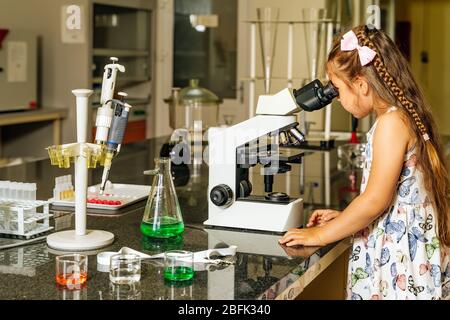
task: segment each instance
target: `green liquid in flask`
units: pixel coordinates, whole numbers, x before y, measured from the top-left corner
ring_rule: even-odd
[[[178,267],[171,267],[165,268],[164,273],[164,277],[166,280],[173,281],[183,281],[192,279],[194,276],[194,272],[193,268],[180,266]]]
[[[159,226],[153,223],[153,218],[148,222],[142,222],[140,228],[142,233],[148,237],[159,238],[169,238],[174,237],[184,232],[184,223],[171,217],[162,217]]]

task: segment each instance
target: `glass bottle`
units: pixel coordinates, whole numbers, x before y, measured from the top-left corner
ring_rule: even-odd
[[[149,237],[156,238],[169,238],[174,237],[180,234],[184,231],[184,225],[180,208],[171,173],[171,162],[170,158],[155,158],[156,169],[144,172],[144,174],[150,175],[154,175],[152,186],[145,210],[142,222],[140,227],[142,234]]]

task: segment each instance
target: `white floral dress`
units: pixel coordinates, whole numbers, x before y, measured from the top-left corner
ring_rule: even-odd
[[[347,289],[347,298],[355,300],[366,299],[441,299],[450,298],[450,265],[448,249],[440,245],[437,235],[437,217],[423,184],[422,172],[416,167],[417,161],[414,147],[405,155],[403,168],[398,182],[397,193],[387,210],[369,226],[354,236],[353,250],[350,255]],[[367,134],[367,140],[361,189],[362,193],[366,186],[370,172],[372,159],[372,141],[377,122],[373,126]],[[397,107],[392,107],[388,112],[395,111]]]

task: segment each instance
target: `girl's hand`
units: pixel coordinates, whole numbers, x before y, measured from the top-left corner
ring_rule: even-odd
[[[279,241],[280,244],[283,244],[289,247],[297,245],[310,246],[322,246],[327,245],[321,239],[320,233],[322,228],[314,227],[313,228],[299,229],[290,229]]]
[[[289,247],[285,245],[280,245],[286,253],[287,254],[292,257],[302,257],[306,258],[309,257],[321,247],[318,246],[307,247],[303,246],[293,246]]]
[[[311,216],[307,224],[307,227],[321,226],[325,224],[327,222],[337,217],[341,212],[339,211],[328,209],[324,209],[320,210],[315,210]]]

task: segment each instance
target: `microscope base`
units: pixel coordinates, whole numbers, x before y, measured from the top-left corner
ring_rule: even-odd
[[[87,230],[85,235],[82,236],[76,235],[75,230],[70,230],[68,231],[64,231],[51,234],[47,238],[47,242],[48,246],[54,249],[64,251],[86,251],[93,250],[105,247],[113,243],[114,239],[114,235],[110,232],[98,230]]]
[[[225,209],[220,209],[209,201],[209,219],[203,223],[206,225],[255,230],[278,232],[284,232],[291,228],[296,228],[301,227],[304,221],[303,208],[303,199],[299,198],[289,203],[260,202],[254,201],[236,201],[229,207]]]
[[[228,245],[237,245],[237,252],[258,255],[263,255],[285,257],[290,257],[281,246],[278,241],[281,237],[281,235],[257,232],[245,232],[236,230],[213,228],[215,229],[208,228],[204,228],[208,235],[208,248],[222,247],[224,244]]]

